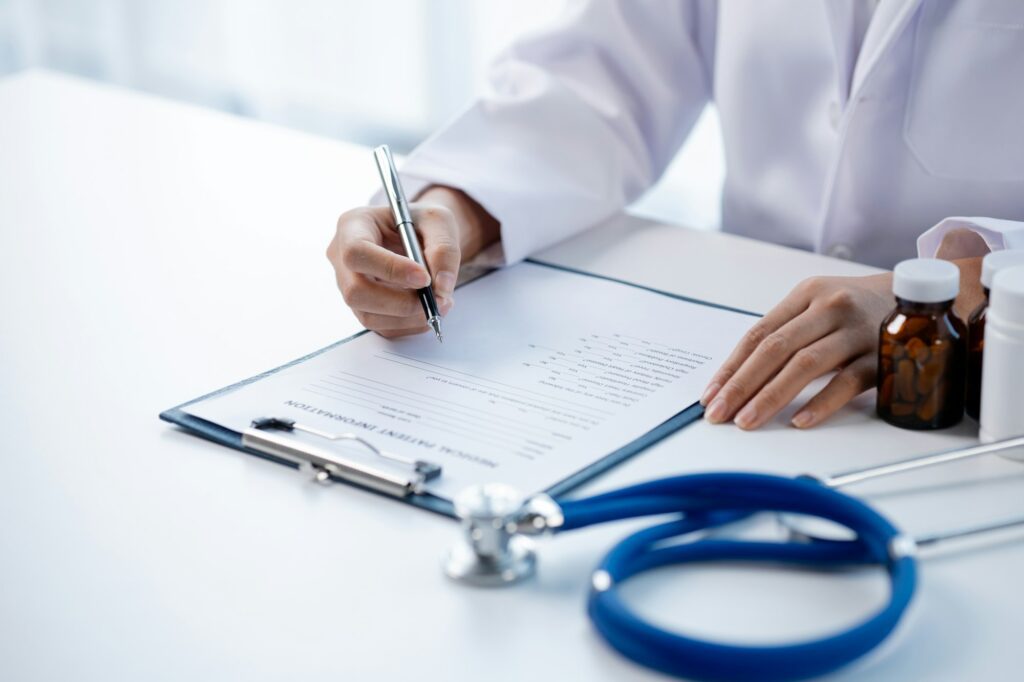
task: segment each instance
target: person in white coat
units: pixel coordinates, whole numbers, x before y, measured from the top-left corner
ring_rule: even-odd
[[[419,197],[418,220],[430,273],[401,256],[386,207],[362,207],[342,214],[328,252],[343,296],[365,326],[389,337],[426,330],[413,289],[432,280],[443,314],[452,308],[455,281],[461,265],[476,257],[509,264],[597,223],[625,207],[659,178],[708,102],[715,102],[721,119],[727,165],[721,220],[724,231],[885,267],[918,254],[952,259],[962,268],[963,284],[957,310],[969,310],[980,297],[979,257],[990,250],[1024,246],[1024,178],[1024,2],[1008,0],[592,0],[573,3],[556,27],[517,42],[492,66],[488,91],[457,119],[418,147],[401,170],[408,194]],[[804,282],[755,325],[711,381],[703,398],[707,420],[755,428],[770,420],[812,380],[838,369],[832,380],[793,417],[793,424],[804,429],[820,422],[875,382],[878,323],[892,307],[890,274],[859,278],[816,278]]]

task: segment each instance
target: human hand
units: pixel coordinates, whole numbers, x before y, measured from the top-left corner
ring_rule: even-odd
[[[442,316],[447,315],[454,305],[453,293],[462,258],[469,258],[498,237],[498,224],[491,216],[462,192],[445,187],[431,187],[410,208],[429,271],[405,256],[399,233],[394,228],[394,219],[389,207],[362,207],[350,210],[339,217],[336,232],[325,254],[335,269],[337,284],[344,299],[364,326],[388,338],[423,332],[429,330],[416,290],[432,284]]]
[[[770,420],[796,397],[810,382],[834,370],[839,370],[824,388],[796,413],[791,423],[798,428],[806,428],[819,424],[856,396],[876,384],[879,324],[894,306],[890,273],[863,277],[815,277],[802,282],[749,330],[709,383],[701,402],[708,406],[704,416],[711,424],[733,420],[742,429],[756,429]]]

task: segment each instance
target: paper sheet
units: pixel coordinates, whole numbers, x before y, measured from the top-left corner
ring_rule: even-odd
[[[544,490],[629,443],[697,401],[711,375],[755,318],[749,315],[685,301],[632,286],[533,263],[521,263],[486,276],[457,290],[455,307],[443,322],[445,343],[441,344],[430,334],[390,341],[369,332],[308,360],[236,390],[183,408],[190,414],[240,432],[257,416],[286,417],[327,432],[356,432],[390,453],[441,464],[444,475],[429,484],[430,491],[450,500],[460,489],[475,483],[502,482],[528,493]]]

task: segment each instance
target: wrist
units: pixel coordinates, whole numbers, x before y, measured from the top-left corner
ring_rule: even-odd
[[[463,260],[471,258],[488,246],[500,239],[500,223],[479,204],[461,190],[441,185],[433,185],[424,190],[416,200],[443,206],[453,213],[459,233],[460,248]]]
[[[948,260],[967,259],[974,257],[981,257],[988,253],[990,249],[984,238],[976,231],[966,228],[952,229],[944,235],[935,254],[936,258]]]
[[[984,290],[980,281],[982,261],[982,257],[971,257],[951,260],[960,269],[960,290],[954,306],[954,311],[964,320],[968,319],[970,314],[985,298]]]

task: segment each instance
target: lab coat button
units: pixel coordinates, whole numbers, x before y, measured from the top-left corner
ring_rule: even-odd
[[[852,260],[853,256],[853,251],[849,245],[842,243],[838,243],[829,248],[826,254],[834,258],[845,260]]]

